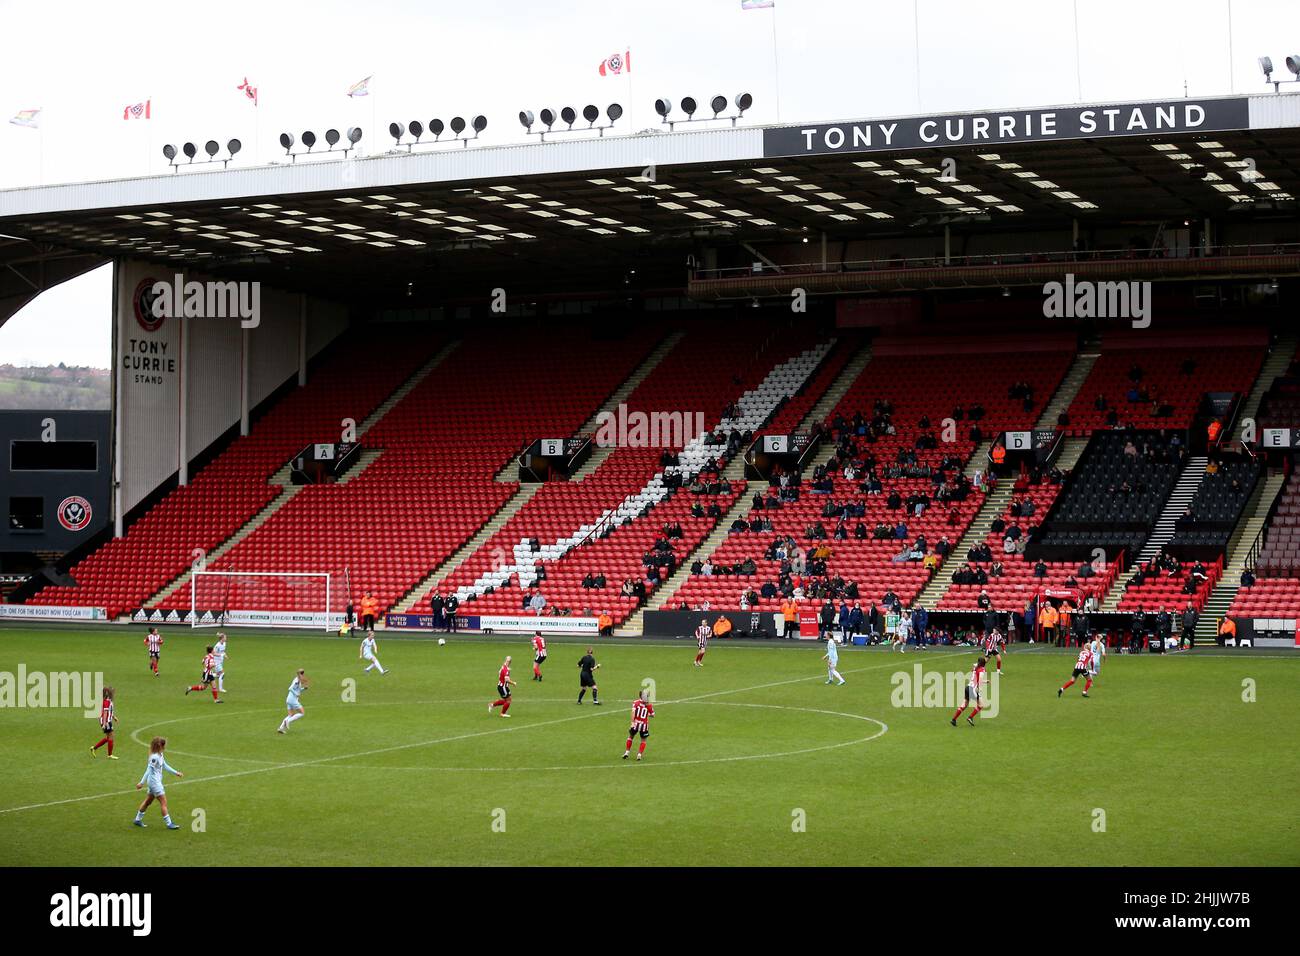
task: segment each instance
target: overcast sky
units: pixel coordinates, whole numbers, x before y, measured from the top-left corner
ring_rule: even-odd
[[[225,0],[214,4],[0,0],[0,34],[7,39],[0,65],[0,188],[165,173],[164,142],[242,139],[242,165],[276,159],[280,132],[361,126],[369,150],[384,148],[388,122],[483,113],[490,121],[482,141],[495,144],[526,140],[515,118],[519,110],[619,101],[628,110],[620,129],[631,132],[658,123],[651,106],[655,97],[751,92],[756,102],[746,121],[761,124],[1113,100],[1120,101],[1265,91],[1255,57],[1269,53],[1285,77],[1284,56],[1300,51],[1300,0],[933,0],[777,0],[775,9],[742,12],[740,0],[367,0]],[[0,362],[109,365],[109,280],[104,269],[47,293],[0,328]],[[596,70],[603,57],[631,50],[631,72],[602,79]],[[6,122],[20,110],[42,108],[39,132]],[[123,122],[124,106],[151,99],[152,120]],[[373,74],[370,97],[348,99],[346,89]],[[259,92],[257,108],[236,89],[246,78]]]

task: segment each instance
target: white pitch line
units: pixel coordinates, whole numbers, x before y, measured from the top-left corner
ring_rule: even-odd
[[[523,730],[575,721],[601,715],[595,711],[571,717],[518,725],[399,745],[347,754],[273,765],[191,779],[183,779],[168,785],[172,787],[236,778],[281,770],[294,769],[345,760],[368,757],[380,754],[508,732],[518,729]],[[111,797],[132,795],[138,791],[133,790],[121,790],[14,807],[0,808],[0,815],[83,802]],[[738,693],[821,679],[820,674],[705,694],[663,703],[687,703],[725,694]],[[847,673],[857,673],[897,666],[892,663],[847,670]],[[616,712],[612,709],[603,713]],[[147,726],[161,726],[157,723]]]

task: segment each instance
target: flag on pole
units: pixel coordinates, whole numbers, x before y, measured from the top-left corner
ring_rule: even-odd
[[[40,109],[20,110],[14,117],[9,120],[11,124],[23,127],[36,129],[40,128],[39,114],[43,111]]]
[[[250,84],[248,78],[245,76],[243,84],[237,87],[238,90],[243,92],[248,99],[252,101],[254,106],[257,106],[258,100],[258,90]]]
[[[349,98],[360,97],[369,95],[369,91],[368,87],[373,75],[364,78],[351,86],[346,94]]]
[[[630,50],[622,54],[614,53],[600,62],[598,69],[599,75],[603,76],[612,75],[618,75],[625,72],[630,72]]]
[[[123,111],[123,120],[138,120],[142,119],[147,120],[151,119],[151,99],[147,99],[146,101],[126,106]]]
[[[741,6],[743,11],[761,9],[773,8],[775,4],[775,0],[741,0]]]

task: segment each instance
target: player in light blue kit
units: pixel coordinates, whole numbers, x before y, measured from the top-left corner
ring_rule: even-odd
[[[285,734],[290,724],[305,715],[299,699],[301,694],[310,687],[310,682],[305,675],[305,669],[298,669],[294,679],[289,688],[286,703],[288,713],[279,726],[277,733]]]
[[[168,765],[164,755],[167,740],[162,737],[155,737],[151,742],[147,770],[136,786],[136,790],[148,787],[148,795],[138,809],[133,822],[135,826],[143,828],[147,826],[143,820],[146,809],[156,799],[159,803],[166,828],[170,830],[181,829],[171,818],[163,785],[163,772],[167,771],[180,778],[185,775]]]
[[[359,658],[367,661],[368,665],[363,672],[369,672],[376,668],[381,676],[386,675],[387,671],[383,667],[377,656],[377,644],[373,633],[367,633],[359,649]]]
[[[828,678],[825,684],[830,684],[834,681],[838,681],[838,685],[843,685],[846,681],[837,670],[838,658],[838,646],[832,634],[827,640],[826,645],[827,650],[822,659],[827,662],[828,670]]]

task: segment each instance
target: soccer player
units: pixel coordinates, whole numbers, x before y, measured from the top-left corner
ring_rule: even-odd
[[[177,830],[181,828],[172,821],[168,808],[163,782],[163,771],[169,772],[181,779],[184,774],[168,765],[164,755],[167,739],[156,736],[151,742],[147,768],[141,779],[134,788],[138,790],[148,785],[148,795],[138,809],[133,822],[135,826],[143,828],[147,826],[143,821],[144,814],[149,805],[156,799],[159,803],[166,828],[170,830]]]
[[[706,619],[701,619],[700,625],[695,629],[695,637],[697,641],[698,651],[694,661],[694,666],[699,667],[703,666],[702,662],[707,650],[709,638],[711,637],[712,631]]]
[[[299,668],[289,688],[286,702],[287,714],[280,724],[277,732],[284,735],[292,723],[306,714],[300,702],[300,695],[310,687],[310,681],[305,674],[305,669]]]
[[[974,719],[982,708],[980,693],[980,686],[985,677],[985,672],[987,661],[986,657],[980,656],[973,667],[970,678],[965,689],[965,699],[963,704],[955,713],[949,722],[955,727],[958,719],[966,708],[973,703],[974,708],[967,718],[968,725],[974,726]]]
[[[382,666],[377,656],[377,642],[372,632],[367,632],[359,648],[359,659],[363,659],[369,662],[368,666],[364,668],[364,672],[369,672],[376,668],[381,676],[386,675],[387,671]]]
[[[1002,659],[1006,641],[1005,637],[998,628],[994,627],[984,637],[984,649],[986,658],[996,658],[996,672],[1000,675],[1002,668]]]
[[[96,757],[98,748],[107,744],[107,758],[114,760],[119,759],[113,754],[114,746],[114,739],[113,734],[115,717],[114,698],[115,692],[113,687],[108,686],[103,689],[103,697],[99,721],[104,734],[103,738],[90,749],[91,756]]]
[[[202,664],[202,675],[200,683],[191,686],[186,689],[186,695],[193,691],[202,691],[210,688],[214,702],[218,703],[222,702],[218,695],[218,689],[215,683],[216,679],[216,659],[213,646],[207,646],[205,655]]]
[[[832,632],[827,638],[826,643],[827,650],[821,659],[827,662],[828,670],[828,677],[825,683],[829,685],[834,681],[838,681],[839,686],[846,682],[837,670],[838,658],[838,646]]]
[[[225,693],[224,682],[224,664],[227,654],[227,637],[224,632],[218,632],[217,636],[218,640],[214,646],[213,651],[217,689],[221,693]]]
[[[894,637],[891,643],[891,652],[896,646],[901,653],[905,653],[907,640],[912,630],[911,610],[907,609],[902,612],[895,627]]]
[[[1095,633],[1088,645],[1093,654],[1093,659],[1090,670],[1091,674],[1094,679],[1099,676],[1101,664],[1106,656],[1106,642],[1099,636]]]
[[[600,667],[593,655],[592,648],[588,647],[584,656],[579,660],[578,665],[580,672],[580,690],[576,703],[580,704],[588,688],[592,689],[593,704],[599,707],[598,689],[594,675],[594,671]]]
[[[532,640],[535,657],[533,668],[533,680],[540,682],[543,679],[541,671],[541,666],[545,661],[547,657],[547,652],[545,640],[540,631],[535,631]]]
[[[649,689],[643,689],[633,703],[632,710],[632,720],[625,746],[623,759],[627,759],[630,753],[634,737],[639,734],[641,739],[636,760],[641,761],[646,748],[647,740],[649,735],[648,722],[654,715],[653,705],[649,700]]]
[[[497,688],[498,698],[495,702],[489,704],[488,711],[489,716],[496,707],[502,707],[501,717],[507,717],[511,702],[511,689],[516,683],[510,676],[510,667],[512,660],[511,656],[507,656],[499,672]]]
[[[148,651],[150,661],[149,665],[156,678],[159,674],[159,664],[161,648],[164,642],[156,627],[152,627],[144,639],[144,643]]]
[[[1082,696],[1086,698],[1093,682],[1091,670],[1094,658],[1091,646],[1086,645],[1081,648],[1070,680],[1058,689],[1058,698],[1062,696],[1063,692],[1074,684],[1079,677],[1084,677],[1086,681]]]

